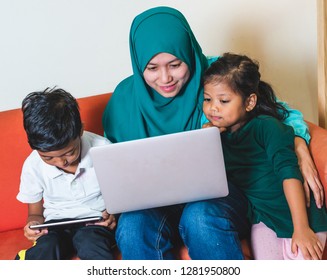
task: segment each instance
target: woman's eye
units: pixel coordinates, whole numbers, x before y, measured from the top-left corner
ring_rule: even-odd
[[[205,103],[206,102],[210,102],[211,99],[209,98],[204,98]]]
[[[154,71],[158,68],[156,67],[147,67],[146,69],[149,71]]]
[[[228,100],[222,100],[219,102],[224,103],[228,103],[230,101]]]
[[[170,67],[173,68],[177,68],[182,64],[180,63],[176,64],[171,64]]]

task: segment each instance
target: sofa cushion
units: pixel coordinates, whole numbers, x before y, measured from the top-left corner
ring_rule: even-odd
[[[22,250],[26,249],[32,246],[32,242],[27,240],[24,235],[24,234],[22,227],[21,229],[11,230],[3,232],[0,232],[1,247],[0,254],[0,260],[13,260],[19,251]],[[26,219],[26,217],[23,218]]]
[[[82,122],[84,126],[84,130],[86,130],[103,136],[102,117],[103,113],[108,102],[111,96],[111,93],[105,93],[107,94],[102,94],[90,97],[79,98],[78,100]]]
[[[22,166],[25,159],[29,154],[32,151],[27,142],[27,138],[23,127],[22,114],[21,109],[15,109],[6,111],[0,112],[0,134],[1,165],[0,180],[1,184],[0,191],[1,191],[0,202],[1,209],[0,214],[0,232],[10,229],[20,228],[25,225],[25,223],[27,216],[27,206],[17,201],[16,196],[19,189],[20,175]]]

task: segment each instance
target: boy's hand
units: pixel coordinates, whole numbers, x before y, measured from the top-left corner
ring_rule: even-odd
[[[31,221],[27,223],[24,228],[24,235],[28,240],[33,241],[33,242],[37,240],[40,236],[48,234],[48,229],[44,228],[45,229],[30,229],[29,226],[32,225],[39,224],[39,222],[35,221]]]
[[[102,216],[103,220],[101,222],[97,222],[93,224],[104,226],[112,230],[116,227],[116,219],[114,215],[113,214],[109,214],[106,210],[102,212]]]

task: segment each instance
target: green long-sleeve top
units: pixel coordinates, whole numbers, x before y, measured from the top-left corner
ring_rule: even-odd
[[[249,202],[249,206],[248,217],[253,224],[261,222],[276,232],[278,237],[291,238],[293,231],[293,225],[290,212],[283,189],[283,180],[293,178],[303,181],[294,149],[294,130],[289,126],[285,125],[273,117],[261,115],[255,118],[233,133],[227,132],[222,133],[222,139],[227,175],[230,182],[242,189],[248,198]],[[316,232],[327,231],[327,217],[326,208],[318,209],[315,204],[313,197],[308,212],[309,220],[311,228]]]

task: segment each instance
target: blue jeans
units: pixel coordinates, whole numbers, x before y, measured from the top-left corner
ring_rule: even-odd
[[[230,184],[229,187],[229,194],[227,197],[166,207],[150,209],[120,214],[116,234],[116,238],[117,244],[122,254],[122,258],[131,260],[142,259],[154,260],[161,259],[175,259],[174,250],[181,238],[187,248],[191,259],[196,259],[203,260],[210,259],[214,260],[243,259],[240,239],[248,235],[250,231],[250,225],[246,217],[247,211],[247,200],[240,190]]]

